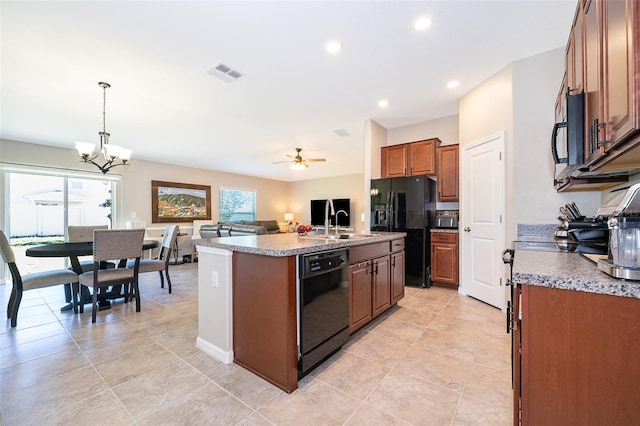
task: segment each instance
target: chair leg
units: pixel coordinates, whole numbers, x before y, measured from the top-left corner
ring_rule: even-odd
[[[80,284],[77,282],[70,284],[72,285],[71,294],[73,305],[73,310],[74,314],[78,314],[78,306],[79,288]]]
[[[79,284],[78,287],[78,292],[77,296],[79,305],[79,311],[80,313],[84,313],[84,307],[85,301],[84,296],[85,290],[88,294],[88,288],[85,286]]]
[[[9,301],[7,307],[7,318],[11,318],[11,314],[13,311],[13,307],[16,297],[17,290],[14,288],[12,288],[12,289]]]
[[[93,291],[92,300],[92,323],[96,323],[97,305],[97,301],[98,287],[94,287]]]
[[[22,291],[16,290],[15,299],[14,297],[13,303],[11,307],[11,312],[10,316],[11,322],[11,327],[16,327],[17,323],[17,317],[19,306],[21,302],[22,296]]]
[[[161,288],[164,288],[164,279],[162,271],[158,271],[160,276]]]
[[[169,271],[168,264],[166,264],[165,267],[165,274],[167,279],[168,287],[168,292],[171,293],[172,291],[172,285],[171,280],[169,275]],[[162,276],[162,272],[160,272],[161,274]]]
[[[140,299],[141,299],[137,280],[133,280],[135,281],[132,281],[132,286],[134,290],[136,298],[136,312],[140,312]]]

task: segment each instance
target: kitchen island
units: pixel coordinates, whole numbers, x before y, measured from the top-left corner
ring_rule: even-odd
[[[349,234],[342,238],[327,238],[321,234],[314,236],[300,236],[294,232],[281,234],[229,237],[195,240],[199,260],[198,271],[198,307],[199,326],[197,346],[205,352],[226,363],[234,362],[259,375],[287,392],[291,392],[297,388],[298,374],[298,337],[297,310],[298,256],[343,248],[351,248],[378,255],[391,252],[392,242],[404,239],[405,233],[378,233],[371,235]]]
[[[609,424],[640,424],[637,410],[640,405],[640,363],[637,358],[640,351],[640,282],[616,279],[598,270],[594,262],[580,254],[553,251],[524,249],[515,245],[513,272],[514,293],[513,298],[514,410],[514,424],[530,425]]]

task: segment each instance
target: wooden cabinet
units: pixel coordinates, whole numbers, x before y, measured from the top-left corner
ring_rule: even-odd
[[[445,202],[455,202],[459,201],[459,145],[449,145],[437,148],[437,181],[438,201]]]
[[[350,298],[350,331],[352,332],[360,328],[367,323],[373,318],[371,303],[372,298],[371,277],[371,272],[372,264],[368,261],[349,265]]]
[[[432,232],[431,235],[431,278],[433,285],[454,288],[458,288],[458,271],[459,267],[458,242],[458,233]]]
[[[423,141],[415,142],[408,144],[408,157],[409,171],[408,175],[412,176],[419,175],[432,175],[436,174],[436,148],[439,141],[438,139],[430,139]]]
[[[404,297],[405,273],[405,254],[403,250],[402,252],[394,253],[391,254],[391,271],[390,275],[391,283],[391,304],[395,304]]]
[[[391,305],[391,292],[390,269],[390,256],[389,255],[371,260],[372,268],[371,282],[373,294],[372,305],[372,312],[374,318],[388,309]]]
[[[640,403],[640,364],[637,357],[640,352],[640,299],[528,285],[522,285],[521,320],[515,309],[514,346],[514,424],[531,425],[625,425],[638,424],[638,407]]]
[[[384,178],[405,176],[407,173],[407,147],[406,143],[401,145],[396,145],[384,147],[381,148],[381,177]]]
[[[602,2],[603,29],[603,60],[605,73],[604,86],[605,101],[604,108],[606,126],[605,131],[605,139],[610,140],[611,144],[605,146],[607,151],[615,146],[640,129],[640,82],[637,77],[640,70],[640,5],[637,1],[627,0],[625,1],[608,1]]]
[[[352,333],[364,326],[373,319],[387,310],[404,296],[404,239],[398,239],[390,242],[359,246],[350,248],[349,282],[350,286],[350,332]]]
[[[633,0],[604,1],[600,0],[579,0],[566,49],[566,77],[569,94],[585,92],[585,166],[557,190],[601,190],[602,184],[617,177],[617,182],[625,181],[624,177],[640,169],[640,81],[637,77],[640,73],[640,2]],[[615,183],[604,186],[610,188]]]
[[[433,138],[427,140],[383,147],[381,149],[381,178],[397,177],[417,175],[436,175],[436,149],[440,143],[439,138]]]
[[[636,78],[640,70],[640,4],[633,0],[606,1],[596,0],[579,1],[577,22],[583,22],[583,72],[585,99],[585,163],[593,171],[604,171],[627,170],[634,167],[640,167],[640,156],[637,152],[632,159],[610,164],[619,156],[625,154],[640,145],[640,81]]]

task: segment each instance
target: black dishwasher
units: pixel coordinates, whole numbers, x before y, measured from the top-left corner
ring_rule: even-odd
[[[315,253],[299,256],[299,322],[298,326],[299,338],[298,369],[300,378],[339,349],[349,339],[349,300],[348,249],[337,250]]]

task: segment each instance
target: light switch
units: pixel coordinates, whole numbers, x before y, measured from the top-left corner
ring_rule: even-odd
[[[211,278],[211,283],[212,287],[217,288],[219,287],[218,280],[218,272],[216,271],[212,271]]]

